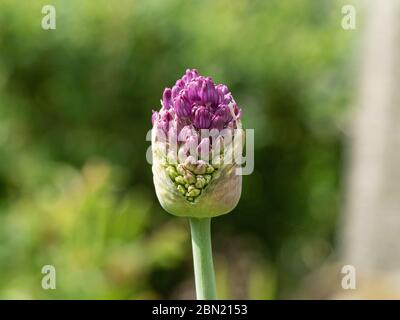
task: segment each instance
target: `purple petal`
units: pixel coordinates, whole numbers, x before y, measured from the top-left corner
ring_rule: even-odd
[[[220,104],[214,114],[214,116],[218,116],[222,118],[222,120],[224,123],[228,122],[232,119],[232,115],[230,110],[228,106],[223,104]]]
[[[186,90],[182,90],[176,98],[174,98],[174,110],[177,116],[183,118],[189,117],[191,113],[191,104],[187,96],[187,92]]]
[[[187,69],[186,72],[186,74],[190,80],[191,80],[199,76],[198,71],[195,69]]]
[[[210,104],[215,107],[218,102],[218,95],[213,82],[211,78],[206,78],[203,82],[201,86],[200,93],[200,97],[201,101],[207,104]]]
[[[179,95],[179,94],[182,89],[178,87],[174,86],[172,89],[172,98],[174,98]]]
[[[218,98],[218,103],[223,103],[225,100],[225,95],[229,93],[228,87],[222,84],[220,84],[215,87],[215,88],[217,92]]]
[[[219,93],[220,91],[222,95],[225,95],[229,93],[228,87],[227,86],[222,84],[218,84],[217,86],[216,84],[216,89]]]
[[[192,81],[187,85],[188,97],[192,103],[200,100],[199,97],[199,89],[198,82],[196,81]]]
[[[160,119],[157,126],[158,126],[158,128],[163,130],[166,133],[168,133],[170,126],[170,122],[171,122],[173,118],[169,111],[170,110],[162,109],[159,114],[159,117]]]
[[[224,128],[225,123],[224,119],[220,116],[217,115],[213,117],[211,124],[211,128],[216,129],[220,131]]]
[[[199,129],[207,129],[210,127],[211,123],[211,119],[212,115],[210,111],[205,106],[201,106],[196,109],[194,117],[194,125]]]
[[[188,134],[184,141],[180,140],[180,142],[183,146],[187,143],[189,138],[198,139],[199,131],[203,129],[214,129],[221,130],[225,128],[235,127],[236,124],[233,118],[241,116],[241,112],[237,106],[227,86],[223,84],[214,85],[212,78],[200,76],[196,69],[187,69],[181,79],[178,79],[172,88],[165,88],[162,97],[162,107],[159,113],[153,111],[152,118],[152,123],[154,128],[160,129],[159,131],[169,133],[174,133],[176,137],[181,131],[186,130]]]
[[[199,76],[199,75],[196,69],[187,69],[184,76],[183,75],[182,80],[186,83],[190,82],[190,81]]]
[[[223,102],[222,103],[227,105],[232,102],[233,102],[233,98],[231,94],[232,93],[228,93],[227,95],[226,93],[223,99]]]
[[[178,79],[176,82],[175,86],[181,89],[183,89],[185,87],[185,83],[182,79]]]
[[[163,93],[163,106],[167,109],[169,109],[171,107],[172,99],[172,90],[170,88],[166,88]]]

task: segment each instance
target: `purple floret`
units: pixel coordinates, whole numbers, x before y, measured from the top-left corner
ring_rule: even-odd
[[[232,127],[229,123],[234,120],[233,113],[236,119],[240,117],[240,112],[227,86],[223,84],[214,85],[212,78],[199,75],[196,69],[188,69],[181,79],[177,80],[175,86],[164,89],[162,100],[163,106],[159,113],[153,113],[152,119],[153,125],[157,122],[157,127],[164,130],[168,130],[169,128],[165,121],[174,121],[181,124],[192,125],[197,129],[216,129],[221,130],[227,127]]]

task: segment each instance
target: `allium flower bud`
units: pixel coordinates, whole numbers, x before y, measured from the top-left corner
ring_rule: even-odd
[[[186,83],[187,83],[193,79],[199,76],[198,72],[196,71],[198,70],[191,69],[187,69],[185,74],[182,78],[182,80]]]
[[[164,108],[169,109],[171,105],[172,93],[171,89],[170,88],[166,88],[163,93],[163,104]]]
[[[161,129],[166,135],[169,130],[169,125],[171,120],[172,122],[172,118],[173,118],[169,110],[161,110],[158,115],[159,115],[160,119],[158,123],[158,129]]]
[[[183,118],[184,118],[188,117],[191,113],[191,105],[190,101],[188,97],[187,91],[181,90],[181,91],[178,96],[174,99],[174,110],[178,117]]]
[[[173,99],[176,98],[182,89],[180,87],[174,86],[171,91],[171,94]]]
[[[191,101],[195,102],[200,100],[199,95],[200,88],[199,87],[199,83],[196,81],[190,81],[187,86],[188,96]]]
[[[204,103],[206,105],[210,105],[214,107],[215,107],[218,102],[218,94],[215,88],[215,86],[211,78],[207,77],[209,78],[205,78],[202,84],[200,91],[200,98]]]
[[[222,104],[220,104],[214,114],[215,116],[219,116],[221,117],[223,122],[224,122],[224,125],[231,121],[232,117],[231,111],[228,105]]]
[[[209,128],[211,124],[211,120],[212,114],[207,107],[203,106],[198,106],[200,107],[196,108],[194,118],[194,124],[197,129],[207,129]]]
[[[184,88],[186,84],[184,80],[182,79],[178,79],[176,82],[175,86],[179,88],[179,89],[183,89]]]
[[[153,154],[153,178],[158,199],[165,210],[174,215],[202,218],[216,216],[230,212],[236,205],[240,198],[242,180],[241,175],[237,175],[235,170],[239,165],[233,161],[229,163],[224,152],[237,152],[242,150],[242,141],[231,140],[223,137],[223,131],[234,132],[234,129],[241,129],[240,113],[227,87],[221,84],[215,85],[212,79],[200,76],[196,70],[187,70],[184,76],[178,80],[172,89],[165,88],[162,99],[162,107],[159,112],[153,112],[152,118],[153,130],[152,146]],[[172,157],[170,149],[173,143],[167,139],[162,139],[156,132],[161,129],[167,137],[175,137],[177,157]],[[203,129],[210,129],[214,133],[209,137],[203,137]]]
[[[211,126],[213,128],[218,130],[222,130],[224,126],[225,122],[223,117],[219,115],[214,115],[212,119]]]
[[[223,103],[225,95],[229,93],[227,86],[222,84],[220,84],[215,87],[217,92],[218,98],[218,103]]]
[[[216,89],[218,93],[221,93],[222,95],[223,96],[229,93],[228,87],[226,85],[222,84],[219,84],[215,86]]]

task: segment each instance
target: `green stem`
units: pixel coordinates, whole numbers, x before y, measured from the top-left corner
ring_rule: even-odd
[[[196,291],[197,299],[200,300],[216,299],[216,289],[212,253],[210,229],[211,218],[204,218],[200,219],[196,218],[189,218],[191,230],[194,268]]]

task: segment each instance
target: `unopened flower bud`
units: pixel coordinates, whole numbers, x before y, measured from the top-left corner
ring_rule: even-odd
[[[206,173],[207,165],[208,164],[201,160],[199,160],[197,165],[194,171],[195,174],[199,174],[201,175]]]
[[[190,184],[194,184],[196,182],[196,178],[195,177],[191,172],[187,172],[184,178],[185,178],[186,183]]]
[[[186,194],[186,190],[182,185],[178,185],[177,188],[178,192],[182,195],[185,195]]]
[[[171,107],[172,99],[172,92],[170,88],[166,88],[163,93],[163,106],[167,109],[169,109]]]
[[[185,118],[186,117],[188,117],[191,113],[191,106],[190,101],[187,96],[187,92],[182,90],[174,100],[174,110],[177,116]]]
[[[183,164],[179,164],[177,167],[177,172],[181,175],[185,175],[186,173],[186,171]]]
[[[154,132],[152,141],[153,159],[153,177],[157,196],[163,208],[170,213],[175,215],[201,218],[217,216],[231,211],[236,205],[239,200],[241,192],[242,177],[236,174],[236,169],[240,165],[233,163],[224,163],[224,152],[232,151],[242,147],[228,141],[228,145],[223,145],[223,135],[218,132],[223,129],[241,129],[241,114],[228,88],[224,85],[215,85],[212,79],[200,76],[196,70],[187,70],[181,79],[177,80],[174,87],[165,89],[162,98],[162,109],[158,112],[154,112],[152,118]],[[159,138],[158,132],[164,133],[168,138],[171,134],[177,137],[177,145],[169,143],[166,138]],[[174,160],[168,148],[173,145],[178,158]],[[201,129],[210,129],[211,137],[203,137]],[[200,142],[199,136],[203,138]]]
[[[208,174],[212,174],[215,170],[213,166],[211,165],[207,165],[206,172]]]
[[[201,189],[206,185],[206,181],[204,177],[202,175],[198,175],[196,178],[196,180],[195,187],[199,189]]]
[[[200,195],[201,191],[198,189],[194,188],[190,189],[190,186],[186,195],[189,197],[196,197]]]
[[[188,156],[184,163],[184,167],[189,170],[192,171],[194,171],[197,165],[196,166],[196,161],[194,157],[192,156]]]
[[[211,124],[211,120],[212,114],[207,107],[203,106],[201,106],[196,109],[194,117],[194,124],[197,129],[207,129],[209,128]]]
[[[206,78],[203,82],[200,91],[200,99],[208,104],[210,104],[214,107],[218,102],[218,95],[213,82],[211,78]]]
[[[168,166],[166,169],[168,174],[170,177],[170,178],[174,180],[178,175],[174,166]]]
[[[175,182],[179,184],[184,185],[186,184],[186,181],[183,176],[178,176],[175,178]]]

